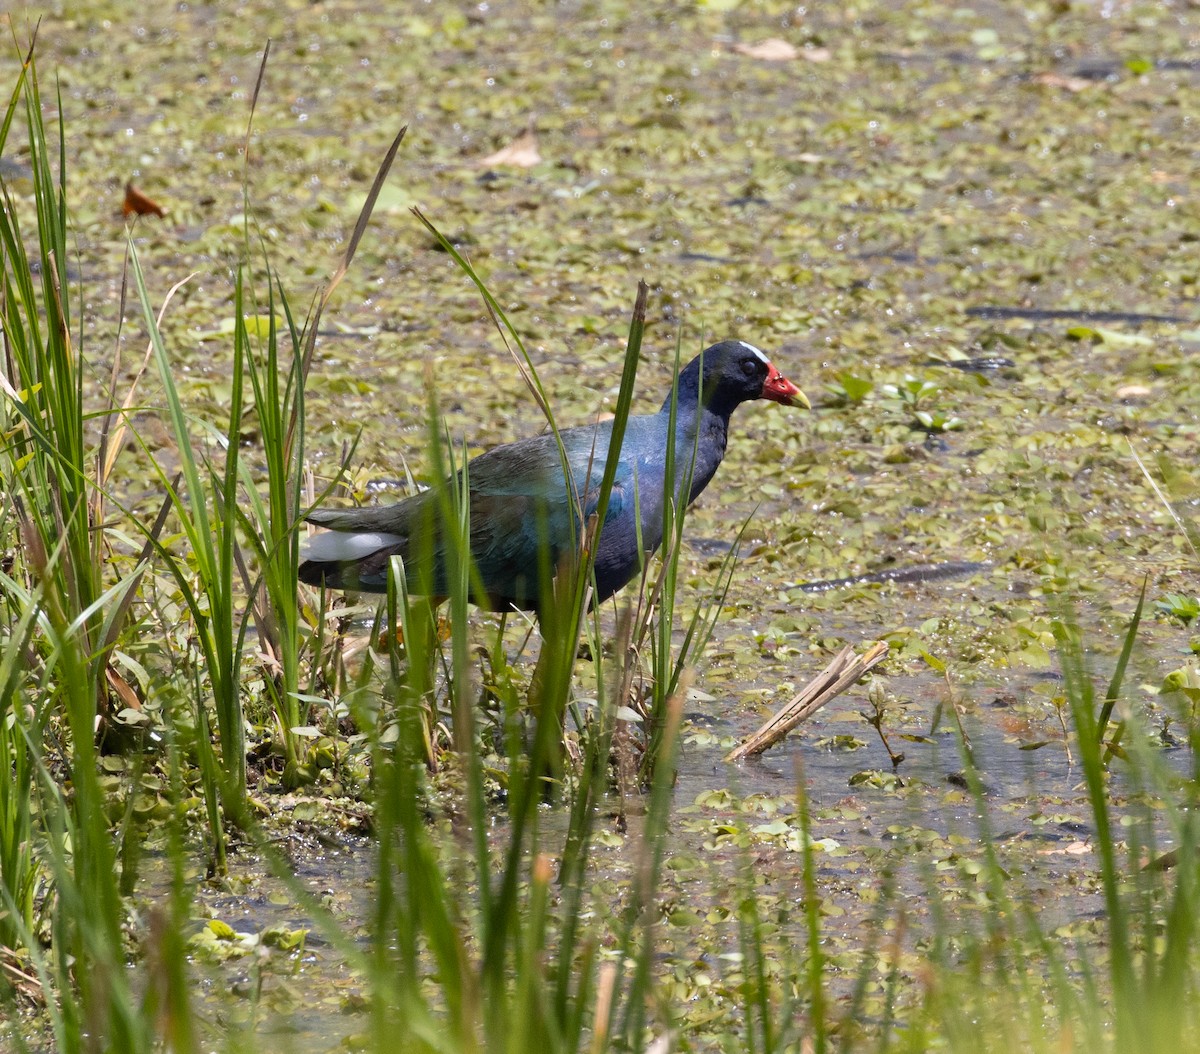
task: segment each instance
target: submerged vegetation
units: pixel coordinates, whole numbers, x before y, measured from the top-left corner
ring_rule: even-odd
[[[129,14],[98,3],[43,20],[36,49],[12,49],[0,140],[3,365],[0,376],[0,794],[0,1046],[17,1050],[338,1050],[1198,1050],[1197,703],[1194,495],[1197,200],[1192,196],[1195,11],[1170,4],[1023,4],[1020,10],[852,3],[822,12],[722,1],[672,11],[576,5],[373,12],[338,3],[289,3],[229,25],[191,5]],[[729,441],[731,462],[694,510],[664,509],[664,549],[616,602],[590,609],[588,524],[540,634],[520,617],[473,612],[462,493],[438,488],[455,567],[443,609],[407,594],[401,567],[383,603],[352,603],[296,584],[304,509],[338,491],[360,498],[444,480],[481,445],[611,411],[617,425],[710,336],[751,338],[825,403],[803,423],[769,414]],[[725,767],[719,758],[841,645],[882,637],[892,646],[881,676],[760,761]]]

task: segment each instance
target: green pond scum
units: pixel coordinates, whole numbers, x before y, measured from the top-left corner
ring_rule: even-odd
[[[962,1051],[1200,1051],[1197,833],[1200,565],[1195,543],[1200,389],[1200,8],[1183,0],[776,3],[772,0],[174,3],[16,1],[0,12],[0,437],[0,867],[0,1051]],[[751,341],[813,398],[813,413],[740,413],[720,473],[688,513],[667,509],[664,549],[614,601],[587,612],[588,544],[563,568],[551,628],[470,608],[465,559],[440,610],[395,585],[380,604],[296,586],[303,510],[314,502],[395,501],[500,442],[658,406],[680,362],[723,339]],[[758,759],[728,766],[721,759],[845,646],[888,641],[887,662]],[[440,488],[447,535],[463,540],[461,492]]]

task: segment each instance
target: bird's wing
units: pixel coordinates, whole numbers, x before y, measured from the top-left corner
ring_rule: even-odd
[[[596,510],[612,426],[604,423],[564,430],[561,435],[572,482],[567,483],[558,446],[551,435],[543,435],[498,447],[471,460],[467,468],[470,496],[470,546],[484,590],[495,602],[537,606],[543,570],[552,570],[578,542],[582,526]],[[415,580],[424,581],[433,593],[445,592],[447,538],[436,491],[427,491],[389,507],[312,511],[307,517],[314,523],[344,533],[380,532],[403,540],[388,551],[402,554]],[[637,457],[623,455],[607,507],[603,543],[609,546],[635,532]]]
[[[305,519],[319,526],[342,532],[380,532],[407,537],[414,523],[419,521],[429,507],[435,496],[432,491],[425,491],[390,505],[334,509],[328,508],[312,509],[305,514]]]
[[[569,551],[578,535],[579,523],[573,490],[566,482],[556,444],[550,436],[542,436],[497,448],[473,460],[469,466],[471,548],[481,579],[492,596],[525,605],[537,604],[544,571],[552,574],[559,560]],[[568,457],[573,478],[586,488],[587,465],[577,457]]]

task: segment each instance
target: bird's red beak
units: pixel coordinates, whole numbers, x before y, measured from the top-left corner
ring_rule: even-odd
[[[785,405],[794,406],[798,405],[811,409],[811,404],[800,388],[784,377],[774,365],[769,365],[768,375],[763,384],[762,397]]]

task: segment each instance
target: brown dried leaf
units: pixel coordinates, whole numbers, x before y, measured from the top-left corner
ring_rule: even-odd
[[[1092,82],[1082,78],[1064,75],[1052,72],[1044,72],[1033,76],[1034,81],[1049,87],[1060,88],[1075,93],[1080,92],[1089,87]]]
[[[735,43],[732,48],[736,53],[764,61],[777,62],[788,61],[796,59],[799,53],[797,48],[788,42],[778,38],[768,38],[754,44]]]
[[[124,707],[137,711],[142,710],[142,703],[132,686],[110,665],[105,668],[105,675],[110,687],[120,700]]]
[[[1153,389],[1147,385],[1135,383],[1119,386],[1114,392],[1114,398],[1119,401],[1135,401],[1147,398],[1153,393]]]
[[[153,215],[159,217],[165,217],[166,213],[163,207],[147,196],[128,181],[125,187],[125,195],[122,207],[122,216],[127,217],[134,215]]]
[[[532,124],[528,129],[506,146],[494,153],[476,162],[478,167],[487,168],[502,166],[525,168],[531,168],[541,163],[542,158],[539,152],[536,132]]]

